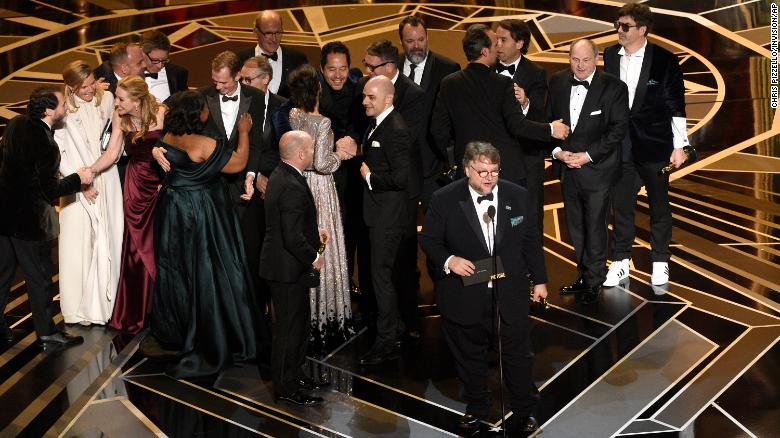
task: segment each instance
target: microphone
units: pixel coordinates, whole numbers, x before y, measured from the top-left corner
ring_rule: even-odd
[[[486,213],[489,218],[492,221],[494,219],[496,212],[496,210],[494,206],[492,205],[490,205]]]
[[[686,159],[684,163],[690,164],[694,163],[698,159],[698,155],[696,149],[692,146],[689,145],[682,148],[685,155]],[[659,173],[661,175],[665,175],[671,173],[675,169],[673,164],[670,164],[662,168]]]

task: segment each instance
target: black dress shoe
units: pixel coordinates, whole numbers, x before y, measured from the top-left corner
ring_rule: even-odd
[[[576,281],[570,285],[562,286],[559,290],[560,295],[575,294],[587,289],[588,288],[584,281],[583,277],[578,277]]]
[[[396,359],[400,356],[397,348],[394,344],[393,347],[385,349],[373,349],[361,357],[359,361],[360,365],[376,365],[386,361]]]
[[[584,304],[591,304],[597,301],[601,291],[601,285],[595,285],[597,286],[590,287],[582,291],[578,296],[579,300]]]
[[[285,394],[276,394],[276,400],[289,402],[297,405],[304,406],[311,406],[323,402],[323,399],[320,397],[312,396],[298,391],[293,393]]]
[[[13,329],[12,329],[5,325],[0,326],[0,341],[3,341],[9,343],[13,342],[15,338]]]
[[[71,335],[65,332],[61,331],[56,331],[51,334],[39,336],[38,341],[39,344],[50,343],[55,344],[59,344],[65,346],[69,346],[81,344],[83,343],[84,339],[82,336]]]
[[[534,416],[524,416],[516,417],[513,415],[507,422],[507,432],[510,437],[519,436],[524,436],[537,430],[538,428],[538,423]]]
[[[479,428],[482,423],[482,417],[474,414],[467,413],[461,417],[457,426],[462,429],[474,430]]]
[[[330,382],[326,380],[315,380],[305,376],[298,379],[297,384],[299,389],[307,391],[311,391],[326,387],[330,385]]]

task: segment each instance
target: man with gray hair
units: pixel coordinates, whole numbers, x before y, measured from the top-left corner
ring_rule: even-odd
[[[533,414],[538,394],[532,375],[533,363],[529,336],[530,328],[528,289],[529,275],[533,285],[533,301],[547,297],[547,278],[540,230],[536,223],[537,215],[532,213],[528,193],[524,188],[498,177],[501,166],[501,157],[498,150],[489,143],[474,141],[465,145],[462,165],[467,178],[459,179],[434,193],[424,220],[421,245],[428,258],[435,266],[435,285],[436,301],[442,316],[442,331],[455,361],[457,374],[464,387],[466,414],[460,419],[459,426],[469,436],[487,419],[492,404],[488,387],[488,353],[496,324],[509,326],[499,329],[505,381],[513,414],[506,428],[510,436],[534,431],[538,426]],[[493,255],[504,276],[499,279],[477,279],[476,265],[491,266]],[[496,302],[498,315],[492,312]]]

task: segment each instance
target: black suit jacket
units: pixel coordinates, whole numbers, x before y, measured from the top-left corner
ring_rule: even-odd
[[[363,143],[362,148],[364,159],[370,171],[371,191],[366,183],[364,190],[363,203],[364,220],[368,227],[402,227],[408,223],[407,210],[408,198],[407,189],[409,182],[409,160],[412,138],[403,117],[394,109],[377,127],[372,134]]]
[[[633,158],[640,162],[668,162],[673,148],[673,135],[670,122],[672,117],[685,117],[685,92],[682,73],[677,56],[662,47],[648,42],[645,50],[638,82],[630,112],[629,129]],[[604,50],[604,69],[608,73],[620,78],[620,45],[614,45]]]
[[[425,216],[422,233],[421,246],[438,275],[435,279],[436,302],[443,316],[459,324],[468,325],[481,321],[486,303],[485,296],[488,292],[487,283],[464,286],[461,277],[453,273],[445,274],[443,268],[447,259],[453,255],[475,262],[490,257],[488,249],[468,186],[468,180],[463,178],[435,192]],[[536,215],[530,214],[527,190],[503,179],[498,181],[496,224],[495,254],[501,258],[507,278],[498,281],[499,303],[502,320],[509,324],[525,320],[528,314],[528,274],[535,284],[547,283],[547,278],[540,229],[536,223]]]
[[[103,78],[109,85],[108,90],[115,94],[116,88],[118,81],[109,62],[110,61],[105,61],[92,72],[96,80]]]
[[[557,160],[553,160],[553,172],[559,179],[564,172],[576,172],[587,178],[589,189],[608,188],[619,173],[621,144],[628,128],[628,101],[627,86],[615,76],[596,70],[586,96],[574,131],[563,141],[555,142],[564,150],[575,152],[587,152],[593,161],[578,169],[570,169]],[[548,111],[548,119],[553,120],[563,119],[566,124],[571,126],[570,113],[571,71],[567,69],[557,73],[551,78]]]
[[[302,52],[290,47],[282,45],[280,48],[282,52],[282,68],[280,85],[277,94],[288,99],[290,96],[287,81],[290,72],[302,65],[308,63],[308,59]],[[255,49],[257,46],[256,44],[249,48],[241,51],[238,55],[242,63],[247,59],[255,56]]]
[[[241,83],[239,107],[237,117],[248,112],[254,121],[249,134],[250,140],[249,158],[246,169],[258,169],[262,153],[263,120],[265,105],[263,92],[250,86]],[[215,137],[227,137],[221,114],[220,106],[221,96],[213,86],[205,86],[198,90],[206,99],[210,114],[204,130],[206,134]],[[244,191],[245,171],[232,174],[222,174],[228,184],[231,198],[235,204],[240,205],[244,203],[239,197]],[[232,149],[236,149],[238,139],[237,120],[228,143]]]
[[[24,240],[37,241],[47,241],[58,237],[59,225],[57,215],[51,204],[60,197],[78,192],[81,187],[79,176],[75,173],[60,179],[57,177],[61,156],[50,129],[42,120],[20,115],[12,119],[5,129],[0,145],[0,223],[0,234]]]
[[[319,245],[319,237],[316,206],[305,179],[296,169],[284,162],[280,162],[279,166],[273,171],[269,179],[265,199],[266,226],[260,262],[260,276],[268,280],[287,283],[295,283],[307,272],[316,258]]]
[[[425,143],[421,144],[420,152],[423,176],[427,178],[438,175],[442,161],[446,161],[446,156],[440,156],[440,151],[435,147],[435,143],[430,133],[430,125],[431,117],[442,79],[447,76],[460,70],[460,65],[446,57],[429,51],[423,71],[420,86],[423,90],[425,94],[425,113],[427,118],[425,129],[425,135],[426,139]]]
[[[550,140],[550,128],[548,124],[529,121],[523,114],[522,110],[514,95],[512,79],[498,74],[492,69],[480,63],[470,63],[467,67],[446,77],[442,81],[432,117],[430,129],[437,147],[443,156],[453,136],[455,141],[454,156],[456,166],[461,166],[466,145],[472,141],[480,141],[489,142],[500,151],[502,175],[506,180],[517,181],[525,179],[525,168],[519,139],[523,138],[540,141]]]
[[[185,67],[172,63],[168,63],[165,67],[170,94],[171,96],[180,91],[188,90],[188,71]]]
[[[269,98],[263,130],[262,137],[262,148],[257,168],[255,168],[255,172],[263,175],[269,177],[271,173],[278,165],[280,161],[278,145],[279,138],[277,126],[274,123],[274,116],[282,105],[288,100],[269,91]]]
[[[398,76],[394,85],[394,93],[393,104],[394,108],[402,117],[412,135],[412,141],[409,158],[410,167],[408,172],[409,182],[407,189],[410,198],[415,199],[419,197],[422,186],[423,172],[421,150],[428,148],[426,131],[428,124],[429,116],[426,110],[425,92],[409,78],[399,72]],[[366,83],[370,78],[366,76],[359,81],[356,88],[356,96],[362,101],[363,90]],[[361,132],[365,130],[370,120],[363,111],[358,114],[362,114],[362,119],[359,124]]]
[[[526,117],[530,120],[537,122],[544,122],[548,121],[546,117],[547,84],[546,71],[523,55],[518,63],[517,68],[512,78],[514,83],[523,88],[530,101],[530,106]],[[549,148],[549,142],[528,141],[521,143],[526,156],[533,156],[543,159]]]

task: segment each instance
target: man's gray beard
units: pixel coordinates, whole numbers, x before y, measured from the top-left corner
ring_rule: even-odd
[[[407,55],[408,60],[412,63],[417,64],[421,63],[427,56],[427,51],[425,51],[421,53],[423,54],[419,54],[419,52],[414,53],[412,52],[408,52]]]

